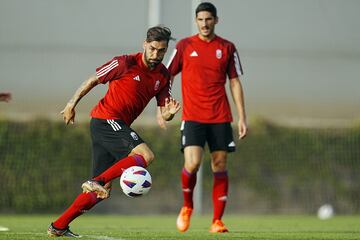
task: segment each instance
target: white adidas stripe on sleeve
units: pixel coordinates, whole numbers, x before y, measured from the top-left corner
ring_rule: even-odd
[[[167,64],[166,63],[166,68],[169,68],[173,60],[176,55],[177,51],[177,49],[174,49],[170,58]]]
[[[97,73],[97,77],[100,77],[105,75],[111,71],[113,69],[118,66],[119,66],[118,61],[119,60],[115,60],[113,61],[109,64],[105,66],[98,71],[97,71],[96,75]]]
[[[238,76],[239,76],[243,75],[243,73],[241,65],[240,59],[236,50],[234,53],[234,58],[235,66]]]

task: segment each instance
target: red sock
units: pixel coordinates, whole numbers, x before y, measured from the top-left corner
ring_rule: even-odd
[[[223,215],[226,204],[228,192],[228,178],[227,171],[223,172],[216,172],[214,173],[213,194],[212,198],[213,198],[214,213],[213,218],[213,222],[218,219],[221,219]]]
[[[61,229],[66,229],[68,226],[74,219],[93,207],[95,205],[103,199],[97,198],[97,194],[94,192],[90,192],[92,193],[82,193],[78,195],[78,196],[71,205],[53,224],[56,228]]]
[[[124,170],[132,166],[140,166],[146,168],[147,164],[144,158],[140,155],[136,154],[136,155],[129,156],[122,159],[117,162],[98,176],[92,179],[105,183],[109,182],[114,179],[118,177],[122,174]]]
[[[184,200],[184,206],[188,207],[193,208],[193,191],[196,184],[196,171],[195,173],[191,173],[187,172],[185,168],[183,168],[181,176],[182,176],[182,188]]]

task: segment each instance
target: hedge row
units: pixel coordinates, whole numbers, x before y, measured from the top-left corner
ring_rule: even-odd
[[[234,203],[229,207],[235,211],[296,212],[311,212],[322,202],[331,202],[342,213],[360,213],[360,174],[360,128],[342,129],[322,129],[290,128],[273,125],[265,121],[251,123],[251,129],[247,138],[237,143],[237,151],[229,155],[228,164],[232,195],[239,200],[239,204]],[[43,120],[27,122],[13,122],[2,120],[0,124],[0,212],[13,212],[26,213],[59,211],[78,194],[80,184],[91,175],[91,154],[89,128],[87,123],[66,126],[62,123]],[[179,190],[179,175],[183,164],[182,155],[179,149],[180,140],[178,126],[170,126],[167,131],[161,131],[158,127],[138,126],[136,130],[154,151],[157,160],[148,168],[153,176],[155,192],[167,192],[170,200],[172,191],[177,197]],[[204,172],[205,206],[209,205],[212,183],[208,152],[205,157]],[[171,208],[175,204],[170,201],[164,211]],[[148,201],[152,201],[150,195]]]

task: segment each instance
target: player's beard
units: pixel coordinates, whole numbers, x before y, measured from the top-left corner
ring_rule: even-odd
[[[145,49],[144,55],[145,53],[145,58],[144,58],[147,65],[150,69],[153,69],[162,62],[163,58],[151,59],[148,57],[148,54],[146,50]]]

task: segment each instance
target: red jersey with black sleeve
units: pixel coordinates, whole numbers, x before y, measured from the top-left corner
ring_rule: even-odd
[[[232,122],[231,110],[225,89],[225,85],[227,76],[231,79],[239,76],[243,74],[239,56],[233,43],[217,36],[209,42],[201,40],[197,34],[184,39],[178,42],[167,66],[172,76],[178,74],[181,70],[182,74],[182,84],[183,110],[182,118],[183,120],[200,122],[205,123],[217,123]]]
[[[129,126],[140,114],[149,102],[154,96],[156,97],[158,106],[164,106],[166,98],[170,97],[170,75],[165,66],[161,63],[152,70],[151,70],[142,62],[142,53],[138,53],[133,55],[124,55],[115,57],[107,63],[96,69],[96,74],[101,83],[109,83],[109,87],[107,92],[105,95],[92,110],[90,115],[95,118],[106,119],[118,119],[123,121]]]

